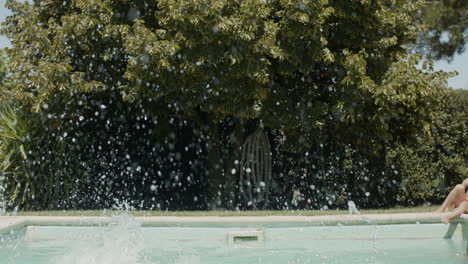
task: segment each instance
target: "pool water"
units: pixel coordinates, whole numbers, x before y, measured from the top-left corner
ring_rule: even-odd
[[[142,227],[139,222],[131,218],[115,219],[108,227],[41,227],[31,226],[0,237],[0,263],[29,264],[53,264],[57,263],[76,264],[138,264],[169,263],[179,264],[216,263],[333,263],[359,264],[363,263],[390,264],[404,263],[419,264],[468,264],[467,241],[463,240],[460,234],[456,234],[453,239],[441,239],[448,227],[442,224],[422,224],[351,226],[320,226],[298,227],[293,225],[280,227],[234,227],[235,223],[229,227]],[[247,241],[228,244],[227,237],[228,231],[263,230],[265,235],[265,242]]]

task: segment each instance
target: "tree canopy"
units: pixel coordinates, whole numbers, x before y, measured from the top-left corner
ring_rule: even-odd
[[[464,0],[428,0],[425,7],[417,14],[416,19],[419,23],[425,24],[427,28],[422,32],[418,46],[420,51],[424,52],[427,56],[436,59],[444,59],[451,60],[455,54],[460,54],[465,51],[468,34],[468,2]]]
[[[436,97],[446,91],[447,73],[433,70],[431,63],[424,63],[423,68],[417,68],[421,57],[408,53],[408,45],[416,42],[422,28],[413,24],[415,15],[425,1],[381,0],[269,0],[249,1],[227,0],[162,0],[154,1],[134,0],[37,0],[32,3],[9,1],[7,5],[13,13],[5,22],[3,32],[11,39],[12,47],[8,52],[15,83],[11,91],[24,110],[57,117],[53,124],[62,122],[72,129],[79,116],[71,114],[85,104],[96,104],[102,110],[107,108],[106,102],[120,110],[135,107],[131,116],[145,119],[148,113],[161,119],[189,122],[196,132],[205,131],[206,149],[214,171],[221,156],[219,151],[223,142],[235,141],[234,130],[226,128],[251,122],[282,135],[283,141],[297,153],[324,142],[360,148],[371,154],[381,153],[385,144],[391,141],[403,141],[419,133],[429,133],[432,107],[438,103]],[[227,175],[216,170],[209,180],[216,190],[222,183],[218,177]]]
[[[384,138],[390,137],[390,130],[400,128],[388,125],[390,120],[409,120],[404,115],[421,114],[432,95],[441,91],[446,75],[441,72],[422,71],[416,68],[418,59],[407,54],[405,45],[415,40],[418,31],[412,24],[412,17],[421,5],[421,1],[231,1],[227,0],[195,1],[58,1],[48,0],[29,3],[8,2],[14,14],[8,18],[4,31],[11,39],[13,47],[9,52],[14,75],[18,82],[15,93],[19,99],[29,102],[36,112],[58,99],[65,104],[78,94],[104,92],[120,93],[125,99],[149,98],[161,104],[172,106],[172,111],[184,116],[197,119],[200,113],[207,113],[213,121],[224,120],[227,116],[262,119],[268,126],[305,134],[321,129],[330,117],[356,128],[351,130],[360,133],[359,128],[371,129]]]

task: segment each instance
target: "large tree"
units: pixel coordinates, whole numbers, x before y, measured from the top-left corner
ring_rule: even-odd
[[[428,130],[429,109],[435,102],[434,95],[442,93],[446,84],[447,73],[433,71],[430,67],[418,69],[419,57],[407,54],[407,44],[415,42],[419,32],[412,24],[415,12],[422,6],[422,1],[392,0],[385,1],[367,0],[269,0],[249,1],[227,0],[134,0],[38,0],[31,3],[7,2],[14,15],[8,17],[3,30],[12,41],[9,53],[16,85],[13,91],[17,99],[37,112],[79,103],[81,96],[105,95],[122,97],[129,105],[146,103],[142,107],[160,116],[193,122],[193,126],[206,132],[209,167],[207,174],[211,194],[224,196],[222,189],[228,175],[225,171],[234,159],[222,159],[223,134],[237,149],[244,136],[232,136],[251,119],[267,128],[280,131],[296,152],[309,148],[318,142],[334,141],[340,144],[367,148],[370,153],[380,153],[385,142],[393,139],[404,140],[409,132]],[[228,133],[225,129],[227,120],[234,120]]]

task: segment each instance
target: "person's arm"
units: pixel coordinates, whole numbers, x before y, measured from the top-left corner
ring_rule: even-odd
[[[461,215],[466,211],[468,211],[468,202],[463,202],[449,214],[441,219],[443,223],[447,224],[453,219],[460,216]]]

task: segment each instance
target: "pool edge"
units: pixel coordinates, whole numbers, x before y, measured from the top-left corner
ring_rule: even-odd
[[[366,215],[362,216],[354,215],[336,215],[314,216],[219,216],[152,216],[134,217],[141,222],[143,227],[158,226],[199,224],[204,223],[211,224],[215,223],[220,224],[230,224],[234,223],[245,224],[270,224],[293,223],[302,224],[310,226],[319,225],[365,225],[400,224],[421,223],[419,224],[437,223],[441,223],[441,218],[448,213],[402,213],[398,214],[390,214]],[[79,216],[0,216],[0,234],[7,232],[17,227],[33,225],[44,226],[98,226],[109,222],[112,218],[108,216]],[[455,223],[468,224],[468,214],[464,214],[459,218],[451,221]]]
[[[6,217],[2,216],[0,216],[0,235],[6,234],[10,232],[11,231],[26,227],[27,225],[25,219],[21,219],[21,217],[11,216]]]

